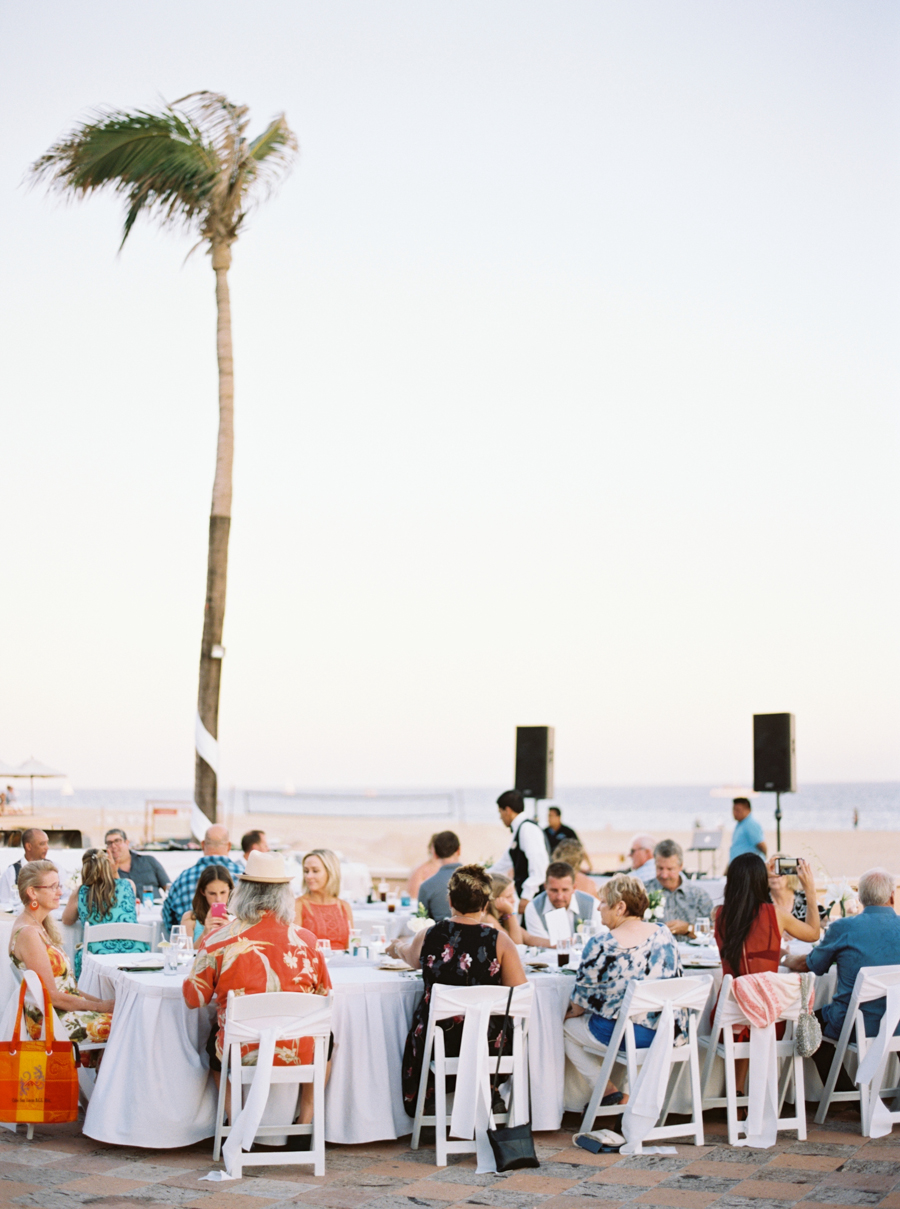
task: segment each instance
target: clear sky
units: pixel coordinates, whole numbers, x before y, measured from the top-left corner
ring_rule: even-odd
[[[236,382],[235,488],[220,723],[221,785],[378,786],[502,783],[510,778],[516,724],[556,725],[558,784],[660,784],[744,781],[751,775],[751,714],[795,711],[800,781],[899,778],[897,425],[899,9],[894,2],[707,3],[483,0],[125,4],[86,2],[5,5],[0,33],[0,78],[7,121],[0,167],[4,267],[0,436],[0,758],[15,763],[32,754],[66,769],[77,786],[192,784],[193,729],[217,415],[212,268],[190,239],[139,226],[118,257],[122,206],[110,197],[67,206],[21,184],[27,165],[94,106],[148,107],[206,87],[252,107],[255,130],[284,109],[302,150],[286,186],[254,216],[236,249],[232,280]]]

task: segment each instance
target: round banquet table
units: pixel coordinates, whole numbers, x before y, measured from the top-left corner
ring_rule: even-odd
[[[102,1142],[164,1148],[188,1145],[214,1134],[215,1098],[204,1049],[213,1017],[212,1008],[197,1012],[186,1007],[181,992],[183,977],[153,972],[130,973],[119,967],[135,960],[128,954],[85,955],[80,986],[90,994],[117,997],[111,1033],[85,1119],[84,1134]],[[326,1092],[326,1141],[347,1144],[393,1139],[411,1133],[412,1120],[404,1111],[401,1087],[402,1054],[415,1005],[422,993],[421,977],[339,961],[331,971],[334,993],[333,1029],[335,1042],[331,1077]],[[558,1129],[563,1112],[564,1054],[561,1022],[571,993],[572,976],[553,972],[532,975],[535,995],[529,1034],[529,1070],[533,1091],[532,1125],[535,1130]],[[265,1120],[270,1123],[285,1122],[283,1096],[286,1085],[275,1088]]]
[[[209,1076],[205,1047],[211,1025],[210,1010],[190,1011],[182,998],[182,976],[147,970],[134,974],[118,966],[133,963],[141,954],[84,954],[80,988],[101,998],[115,997],[115,1008],[109,1037],[85,1117],[84,1135],[108,1143],[156,1148],[183,1147],[213,1135],[215,1117],[215,1088]]]

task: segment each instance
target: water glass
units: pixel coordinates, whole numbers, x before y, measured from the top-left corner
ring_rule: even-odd
[[[707,917],[698,917],[695,922],[694,929],[696,937],[705,944],[709,944],[709,939],[712,933],[711,920]]]
[[[153,908],[154,888],[152,885],[144,885],[143,890],[142,899],[144,907],[149,908]]]
[[[331,942],[329,938],[319,938],[317,941],[317,949],[321,954],[326,961],[331,956],[332,950]]]
[[[175,945],[169,944],[161,944],[159,948],[163,949],[164,959],[164,974],[173,976],[178,973],[179,961],[179,950]]]
[[[569,964],[572,943],[571,938],[564,938],[556,942],[556,948],[557,964],[560,969]]]

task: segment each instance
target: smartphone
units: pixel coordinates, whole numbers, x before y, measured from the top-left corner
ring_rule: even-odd
[[[775,873],[778,875],[797,875],[799,866],[798,863],[798,858],[776,858],[775,865]]]
[[[227,917],[227,906],[223,903],[217,903],[212,905],[209,912],[209,916],[213,918],[221,918],[223,919]]]

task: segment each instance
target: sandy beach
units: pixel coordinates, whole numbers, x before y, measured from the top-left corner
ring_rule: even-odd
[[[252,827],[265,830],[271,842],[301,850],[318,847],[332,847],[348,860],[365,862],[376,873],[398,878],[425,859],[429,836],[436,830],[452,829],[460,836],[464,860],[483,862],[499,857],[508,842],[508,832],[498,823],[453,823],[446,820],[307,816],[223,814],[221,820],[229,826],[234,841]],[[855,877],[869,868],[881,865],[900,875],[900,831],[795,831],[784,829],[782,835],[782,851],[811,860],[819,880],[844,876]],[[43,825],[79,826],[92,843],[101,842],[104,831],[111,826],[122,826],[138,844],[144,838],[144,813],[106,810],[86,810],[76,815],[67,811],[37,813],[33,820]],[[597,829],[582,828],[578,830],[596,872],[625,869],[632,832],[607,828]],[[716,872],[721,873],[726,865],[730,832],[726,830],[722,847],[715,855]],[[690,846],[691,832],[677,829],[658,838],[673,838],[686,849]],[[30,816],[4,816],[5,826],[32,825]],[[698,854],[687,853],[685,865],[690,872],[697,868]],[[775,851],[775,833],[765,832],[770,853]],[[711,853],[702,854],[702,869],[711,870]]]

